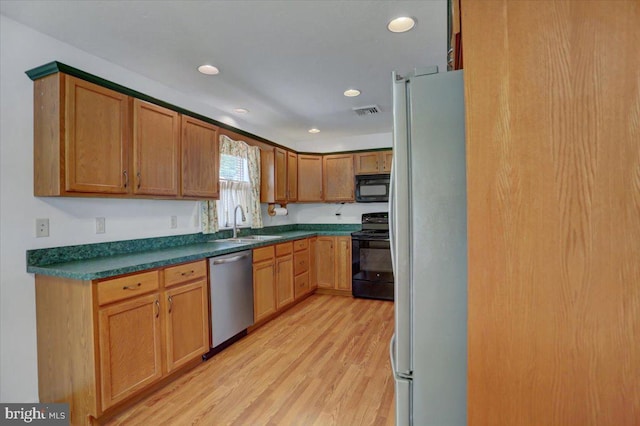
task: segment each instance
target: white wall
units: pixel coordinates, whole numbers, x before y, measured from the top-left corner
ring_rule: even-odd
[[[128,200],[50,198],[33,197],[33,84],[23,71],[56,60],[209,117],[217,117],[220,111],[199,103],[176,91],[23,26],[0,15],[0,278],[0,402],[33,402],[38,401],[34,277],[26,272],[25,252],[29,249],[193,233],[200,231],[194,220],[197,215],[197,202],[188,201]],[[359,223],[361,213],[365,211],[383,211],[387,205],[353,204],[323,204],[297,205],[293,204],[289,216],[269,217],[263,205],[265,226],[293,223]],[[366,137],[327,141],[324,152],[391,146],[390,135],[371,135]],[[35,218],[50,218],[50,234],[49,238],[35,238]],[[106,217],[106,234],[95,235],[95,217]],[[173,214],[178,217],[178,229],[170,229],[170,218]],[[309,147],[293,147],[300,150],[317,151]],[[347,147],[350,139],[355,145]]]
[[[390,148],[392,145],[392,133],[380,133],[378,134],[351,136],[342,138],[326,139],[319,138],[312,141],[307,141],[297,142],[293,148],[298,151],[303,152],[336,152],[356,150],[383,148]]]

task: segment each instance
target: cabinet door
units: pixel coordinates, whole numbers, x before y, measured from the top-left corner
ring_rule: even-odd
[[[177,112],[135,99],[133,105],[133,151],[134,161],[133,192],[137,194],[162,195],[176,196],[178,194],[180,126],[180,118]]]
[[[298,155],[298,201],[303,202],[319,202],[323,200],[322,183],[322,156],[318,155]]]
[[[353,154],[340,154],[338,155],[328,155],[323,157],[323,188],[325,201],[354,201],[354,177]]]
[[[309,290],[311,291],[315,290],[318,286],[318,280],[316,263],[317,241],[318,237],[313,237],[309,239]]]
[[[66,76],[65,129],[65,190],[72,192],[108,193],[122,194],[129,192],[130,180],[128,165],[130,144],[130,97],[70,76]]]
[[[383,159],[381,172],[386,173],[390,173],[391,171],[393,155],[392,151],[386,151],[382,152],[382,159]]]
[[[298,155],[292,152],[287,152],[287,197],[288,201],[298,201]]]
[[[99,309],[99,330],[100,370],[103,410],[125,399],[158,379],[162,376],[161,359],[160,308],[158,292],[147,295],[125,300]]]
[[[275,268],[274,260],[269,260],[263,262],[257,263],[253,265],[254,304],[254,316],[256,324],[262,319],[276,312]]]
[[[278,310],[294,301],[294,273],[293,256],[289,255],[285,256],[276,258],[276,290],[277,302],[276,307]]]
[[[351,291],[352,285],[352,269],[351,246],[351,237],[342,236],[340,237],[336,237],[336,248],[335,269],[336,273],[335,280],[335,288],[339,290],[346,290]]]
[[[321,288],[334,288],[335,274],[334,237],[323,236],[317,237],[316,250],[316,260],[317,282],[317,286]]]
[[[165,292],[166,325],[167,367],[167,373],[200,356],[209,350],[209,330],[207,284],[206,278],[192,283],[173,287]]]
[[[275,202],[282,203],[287,203],[287,153],[285,150],[278,148],[274,148],[275,157],[274,161],[275,179]]]
[[[310,273],[306,272],[302,274],[295,277],[295,288],[294,292],[296,300],[302,296],[303,296],[309,292],[309,274]]]
[[[375,174],[379,173],[381,164],[380,163],[381,156],[379,152],[366,152],[364,153],[360,153],[354,154],[355,168],[355,174]]]
[[[182,115],[182,139],[181,143],[182,157],[182,165],[181,169],[182,179],[182,195],[186,197],[213,199],[219,199],[219,167],[217,131],[217,127],[199,120]]]

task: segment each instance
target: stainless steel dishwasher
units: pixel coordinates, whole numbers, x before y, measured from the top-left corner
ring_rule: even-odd
[[[247,327],[254,324],[253,309],[252,250],[244,251],[210,258],[210,285],[212,349],[202,357],[206,360],[247,334]]]

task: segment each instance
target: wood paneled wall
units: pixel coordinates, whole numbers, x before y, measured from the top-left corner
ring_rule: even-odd
[[[640,425],[640,1],[488,1],[462,0],[462,22],[465,53],[465,82],[467,138],[469,271],[469,325],[468,415],[470,425]]]

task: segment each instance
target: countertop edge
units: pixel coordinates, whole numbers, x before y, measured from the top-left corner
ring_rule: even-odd
[[[349,236],[352,231],[334,231],[326,230],[312,231],[301,230],[279,233],[283,237],[275,240],[259,241],[252,243],[215,247],[216,243],[210,242],[198,243],[151,251],[147,251],[126,255],[110,256],[41,266],[35,265],[27,265],[27,273],[88,281],[98,280],[153,269],[165,267],[198,260],[281,243],[310,237],[327,235],[336,236]],[[189,252],[186,254],[170,254],[181,251]],[[150,258],[144,260],[136,261],[136,257]],[[122,258],[122,266],[117,264]],[[116,265],[108,265],[109,261]]]

